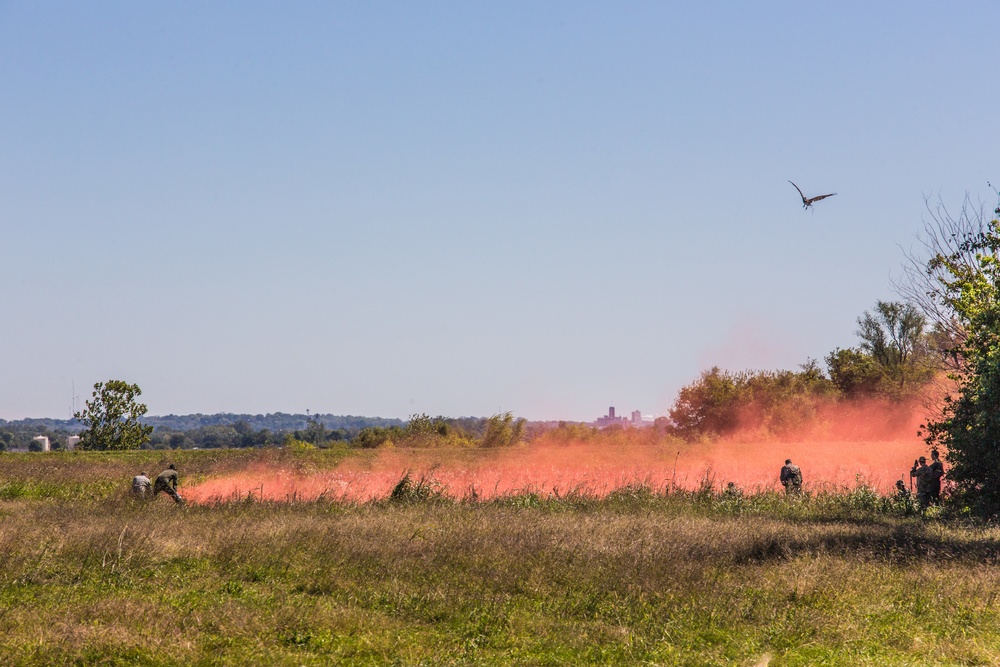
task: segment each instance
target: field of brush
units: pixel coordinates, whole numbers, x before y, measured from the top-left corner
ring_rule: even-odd
[[[370,452],[233,450],[176,452],[0,454],[0,665],[773,665],[987,665],[1000,663],[1000,530],[919,516],[909,507],[864,486],[829,488],[791,499],[764,487],[738,494],[629,480],[596,493],[577,485],[555,493],[530,487],[491,495],[443,493],[434,476],[449,464],[437,464],[399,484],[405,470],[394,471],[396,482],[384,496],[352,501],[346,494],[286,495],[280,499],[246,490],[196,501],[197,490],[221,479],[265,479],[268,468],[305,480],[351,465],[361,470],[378,456]],[[163,496],[152,502],[130,501],[126,487],[139,469],[156,472],[175,461],[190,500],[182,509]],[[490,452],[464,452],[454,460],[498,456]]]

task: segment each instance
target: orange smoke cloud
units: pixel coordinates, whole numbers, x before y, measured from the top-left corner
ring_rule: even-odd
[[[426,479],[445,495],[458,499],[473,496],[488,499],[530,491],[545,496],[577,492],[601,497],[630,484],[644,484],[656,489],[676,488],[695,489],[708,479],[717,489],[732,481],[747,490],[780,488],[776,477],[786,457],[801,466],[807,488],[853,487],[859,480],[887,492],[896,480],[906,476],[915,458],[927,450],[917,434],[919,412],[910,407],[869,402],[828,407],[805,427],[777,438],[758,438],[751,422],[739,435],[707,443],[681,443],[646,429],[594,433],[583,431],[585,437],[566,439],[560,431],[545,433],[526,446],[501,450],[382,449],[372,457],[349,457],[332,470],[302,474],[289,468],[254,464],[242,472],[210,480],[186,490],[185,497],[192,502],[220,502],[248,496],[271,501],[330,499],[362,502],[385,498],[408,470],[414,480]]]
[[[907,402],[894,402],[876,399],[859,399],[850,401],[816,400],[804,404],[798,413],[792,408],[788,425],[781,423],[781,414],[769,413],[767,423],[754,406],[748,407],[740,417],[738,429],[729,437],[737,439],[752,439],[767,427],[766,438],[790,442],[813,441],[907,441],[917,438],[917,433],[935,408],[924,406],[924,399],[917,399]]]

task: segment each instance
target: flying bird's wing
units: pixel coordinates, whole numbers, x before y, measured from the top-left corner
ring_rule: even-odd
[[[831,194],[826,194],[814,197],[808,199],[808,203],[811,204],[813,203],[837,194],[838,193],[829,193]]]
[[[800,195],[804,204],[806,204],[807,200],[805,196],[802,192],[800,188],[793,182],[789,180],[788,182],[792,184],[796,189]]]

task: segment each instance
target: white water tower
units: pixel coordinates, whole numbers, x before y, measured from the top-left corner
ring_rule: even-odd
[[[37,436],[33,438],[33,441],[39,443],[42,451],[46,452],[50,451],[50,442],[47,436]]]

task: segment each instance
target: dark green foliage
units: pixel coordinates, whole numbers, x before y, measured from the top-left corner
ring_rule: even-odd
[[[947,398],[940,419],[928,423],[926,441],[933,446],[941,445],[947,449],[945,457],[950,466],[947,479],[954,485],[953,500],[961,509],[984,516],[1000,515],[1000,257],[1000,220],[994,218],[983,230],[964,237],[954,252],[936,254],[927,264],[927,274],[934,279],[937,286],[931,295],[952,317],[960,335],[951,337],[952,344],[945,351],[957,368],[951,377],[957,384],[957,391]]]
[[[866,312],[858,319],[860,344],[858,348],[836,349],[825,358],[829,374],[828,378],[814,360],[808,360],[798,371],[746,371],[735,373],[714,368],[702,373],[697,381],[681,389],[670,413],[672,431],[683,438],[714,437],[747,428],[773,435],[786,434],[816,418],[824,406],[846,399],[872,398],[887,401],[902,401],[911,398],[932,379],[936,371],[936,360],[932,353],[931,337],[924,332],[925,319],[912,304],[878,301],[873,313]]]
[[[516,419],[508,412],[485,419],[470,418],[452,419],[439,416],[432,418],[425,414],[416,414],[411,416],[405,427],[373,427],[362,429],[351,443],[355,448],[374,448],[389,444],[396,446],[421,448],[440,447],[501,447],[514,445],[524,438],[525,423],[524,419]]]
[[[61,449],[67,437],[77,432],[78,428],[68,429],[63,425],[73,423],[63,420],[27,419],[12,421],[0,422],[0,451],[13,450],[25,450],[32,451],[41,447],[32,439],[37,436],[43,436],[49,438],[52,449]]]
[[[423,476],[415,481],[408,470],[391,491],[389,498],[389,502],[419,502],[433,499],[440,500],[445,498],[439,486],[433,480]]]
[[[295,439],[306,442],[318,447],[324,447],[333,442],[337,442],[346,439],[347,431],[343,429],[332,430],[316,418],[310,418],[305,429],[301,430],[295,430],[292,435]],[[253,437],[252,429],[246,422],[242,421],[233,426],[242,434],[244,443],[240,446],[250,446],[267,443],[263,442],[256,442]],[[266,440],[266,429],[260,433],[265,437],[259,439]]]
[[[952,377],[958,384],[957,392],[947,399],[940,419],[927,424],[927,443],[947,448],[946,459],[950,465],[947,478],[955,485],[955,500],[974,513],[992,516],[1000,513],[1000,264],[997,259],[1000,248],[1000,221],[994,219],[984,231],[965,240],[958,252],[948,256],[936,255],[928,265],[928,272],[939,275],[940,290],[935,295],[953,314],[965,332],[965,337],[947,352],[962,363]],[[967,259],[969,252],[976,258],[971,264]]]
[[[883,369],[871,356],[856,348],[841,349],[837,348],[825,358],[827,364],[831,381],[844,396],[851,398],[878,395],[885,382],[886,375]]]
[[[912,304],[878,301],[873,314],[867,311],[858,319],[860,344],[859,348],[836,349],[826,358],[831,380],[845,397],[880,397],[898,400],[909,397],[933,377],[937,363],[931,351],[930,338],[925,332],[926,320]]]
[[[702,373],[698,381],[681,389],[670,414],[675,433],[683,437],[710,436],[724,434],[746,426],[779,433],[795,428],[815,415],[817,400],[834,396],[835,388],[813,361],[809,361],[799,372],[787,371],[748,371],[733,373],[715,367]]]
[[[402,435],[402,429],[395,427],[384,428],[380,427],[370,427],[361,430],[352,442],[356,447],[363,448],[375,448],[383,445],[392,440],[394,436]]]
[[[82,449],[103,450],[124,450],[137,449],[149,441],[154,427],[139,423],[140,419],[147,411],[146,405],[137,402],[136,398],[141,395],[141,389],[135,384],[130,384],[120,380],[110,380],[105,383],[95,383],[92,399],[87,402],[84,410],[75,414],[76,418],[86,426],[78,446]]]

